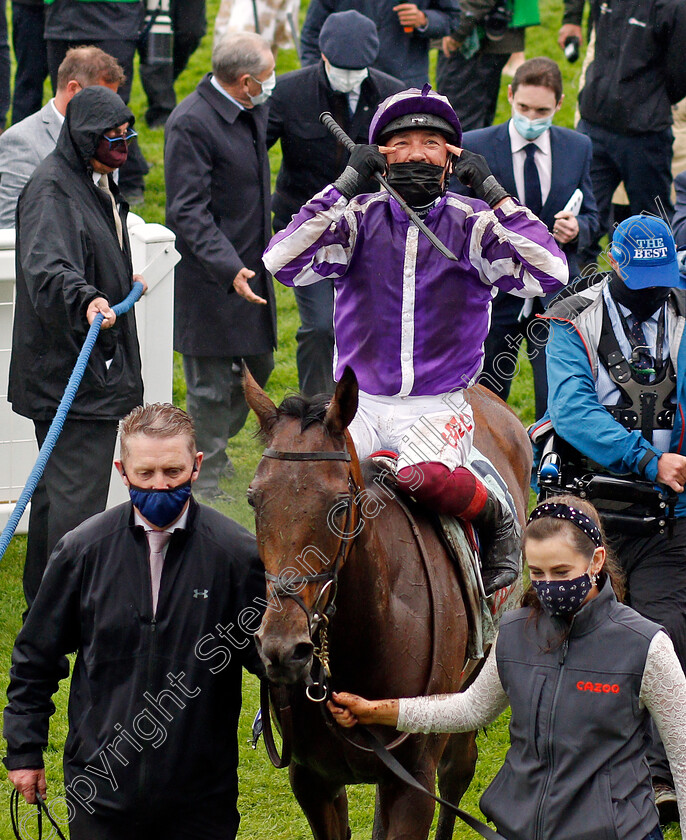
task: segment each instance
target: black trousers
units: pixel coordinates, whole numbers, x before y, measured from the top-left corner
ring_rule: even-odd
[[[218,488],[218,482],[229,462],[226,450],[228,440],[241,430],[250,412],[243,393],[241,360],[243,360],[259,385],[264,387],[274,367],[273,352],[239,358],[229,357],[182,356],[187,388],[187,411],[194,420],[198,450],[204,453],[203,463],[194,489],[200,496],[210,494]]]
[[[673,213],[671,198],[672,175],[671,170],[673,137],[671,129],[635,135],[621,135],[581,119],[576,128],[592,140],[593,151],[591,174],[593,189],[599,212],[599,237],[578,258],[582,264],[594,263],[600,251],[599,238],[606,233],[612,236],[612,197],[619,183],[623,181],[629,198],[631,215],[637,215],[645,211],[659,215],[665,214],[669,223]]]
[[[333,280],[323,280],[310,285],[295,287],[294,291],[301,322],[296,334],[297,345],[296,356],[300,392],[309,397],[322,393],[333,393],[335,386],[333,378],[333,355],[334,341],[333,318]]]
[[[517,320],[525,301],[511,295],[500,292],[493,302],[490,329],[484,345],[485,355],[483,369],[479,379],[479,384],[483,385],[507,402],[514,376],[519,372],[518,351],[523,340],[527,341],[527,354],[533,370],[536,419],[542,417],[547,407],[547,383],[545,351],[549,330],[548,323],[532,315],[521,321]]]
[[[29,608],[34,599],[42,578],[49,556],[61,537],[91,516],[105,509],[108,495],[111,471],[117,432],[117,421],[101,420],[72,420],[68,418],[31,500],[27,549],[23,578],[25,598]],[[39,447],[43,444],[50,425],[48,421],[34,421],[36,437]]]
[[[641,538],[608,532],[608,537],[626,575],[628,592],[627,603],[642,615],[663,626],[671,638],[682,667],[686,672],[686,518],[677,519],[672,539],[662,535]],[[673,784],[671,773],[657,729],[653,725],[653,743],[647,751],[648,760],[653,778]]]
[[[12,41],[17,64],[14,85],[12,111],[12,122],[17,123],[42,108],[44,82],[48,75],[48,68],[46,43],[43,37],[44,21],[44,7],[12,2],[12,20],[13,24]]]
[[[118,92],[125,103],[129,102],[134,68],[133,63],[137,45],[135,41],[115,39],[105,39],[90,42],[118,60],[127,79]],[[150,170],[136,139],[129,143],[128,159],[119,171],[119,186],[125,197],[129,191],[144,190],[144,176]],[[53,91],[56,92],[57,71],[69,48],[83,45],[81,41],[59,40],[49,39],[47,43],[47,53],[49,70]]]
[[[439,93],[447,97],[459,118],[463,131],[467,131],[491,126],[494,121],[500,86],[501,73],[509,58],[509,54],[486,54],[479,52],[467,60],[458,50],[448,58],[439,49],[436,73],[436,88]]]
[[[149,818],[143,821],[132,815],[122,819],[87,814],[82,807],[76,806],[74,814],[69,826],[71,840],[234,840],[239,826],[239,815],[235,808],[219,812],[201,806],[194,812],[183,814],[168,814],[150,822]]]
[[[174,82],[186,67],[190,58],[199,45],[206,30],[206,0],[170,0],[170,15],[174,32],[173,51],[173,61],[171,65],[146,65],[147,45],[143,44],[139,49],[141,61],[139,68],[141,81],[148,100],[148,108],[146,112],[146,121],[152,126],[163,124],[176,105]]]

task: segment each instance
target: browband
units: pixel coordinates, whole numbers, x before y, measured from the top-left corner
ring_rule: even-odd
[[[318,460],[343,461],[350,462],[351,458],[350,453],[343,451],[297,452],[276,450],[271,448],[266,448],[263,452],[263,457],[273,458],[281,460],[302,461],[314,461]]]
[[[598,548],[603,547],[603,539],[599,528],[588,516],[577,509],[562,503],[552,503],[548,502],[538,506],[533,510],[528,519],[527,525],[536,520],[542,518],[549,518],[562,519],[570,522],[582,531],[593,543]]]

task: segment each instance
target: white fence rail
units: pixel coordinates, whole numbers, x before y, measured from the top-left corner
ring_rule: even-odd
[[[134,307],[141,351],[145,402],[169,402],[172,397],[173,360],[173,284],[174,268],[180,257],[174,246],[175,236],[170,230],[160,224],[147,224],[135,214],[130,214],[128,223],[134,271],[144,275],[149,290]],[[29,475],[38,453],[32,422],[14,413],[7,401],[7,388],[14,312],[15,274],[14,230],[0,230],[0,529],[4,526]],[[116,504],[128,497],[117,473],[113,470],[108,505]],[[28,508],[16,531],[26,533],[28,521]]]

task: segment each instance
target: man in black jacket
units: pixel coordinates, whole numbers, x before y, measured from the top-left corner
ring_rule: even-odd
[[[672,105],[686,96],[686,63],[683,58],[686,41],[686,3],[680,0],[591,0],[591,17],[595,31],[595,57],[587,68],[584,86],[579,94],[580,119],[577,128],[591,138],[593,145],[592,182],[599,213],[601,235],[610,231],[612,194],[622,180],[625,185],[632,215],[648,212],[671,215]],[[565,0],[565,13],[558,40],[562,46],[569,36],[580,36],[584,0]],[[579,257],[582,262],[593,262],[600,250],[597,241]]]
[[[257,34],[246,32],[227,34],[213,50],[213,72],[202,79],[197,88],[173,112],[165,128],[166,217],[168,226],[177,234],[176,246],[182,257],[175,274],[175,350],[183,354],[187,391],[187,407],[196,425],[198,445],[205,454],[205,469],[196,489],[201,498],[220,501],[228,497],[219,489],[219,480],[232,469],[226,454],[227,439],[240,432],[249,411],[242,392],[241,358],[262,387],[273,369],[273,350],[276,345],[276,311],[272,281],[262,263],[261,256],[269,240],[270,170],[265,140],[268,112],[264,102],[273,86],[274,59],[268,44]]]
[[[261,669],[253,641],[265,604],[264,572],[253,536],[234,522],[192,500],[191,487],[199,473],[203,453],[196,451],[192,422],[186,413],[166,403],[136,408],[122,421],[119,469],[130,492],[131,501],[93,517],[65,536],[52,556],[35,602],[15,643],[4,726],[10,780],[29,803],[46,790],[42,753],[48,742],[48,728],[64,653],[77,652],[70,689],[69,730],[63,758],[71,840],[234,840],[237,828],[237,726],[241,703],[242,666],[257,674]]]
[[[356,143],[368,143],[369,124],[380,102],[404,88],[403,82],[370,67],[378,56],[379,42],[375,22],[356,11],[350,10],[330,15],[323,25],[319,39],[322,58],[318,64],[288,73],[279,78],[270,101],[266,146],[271,147],[277,140],[281,140],[282,162],[272,200],[274,233],[282,230],[309,199],[342,173],[350,155],[318,120],[323,111],[331,112],[338,123]],[[296,287],[294,291],[301,321],[297,334],[297,361],[300,391],[307,396],[333,391],[333,285],[330,280],[308,286]],[[368,191],[378,190],[377,182],[370,182]]]
[[[29,607],[37,590],[49,555],[62,535],[105,507],[119,419],[142,402],[143,394],[139,348],[133,311],[117,318],[110,307],[127,297],[136,278],[133,274],[126,221],[128,206],[121,200],[111,175],[127,157],[126,136],[135,118],[116,92],[96,85],[77,93],[67,107],[65,121],[56,147],[37,168],[18,199],[16,239],[16,300],[8,395],[14,411],[33,420],[39,447],[43,443],[90,325],[99,311],[104,315],[103,330],[94,349],[67,420],[32,500],[23,585]]]
[[[336,12],[355,10],[373,20],[377,26],[380,43],[380,50],[374,66],[378,69],[402,80],[405,87],[421,87],[429,81],[429,48],[431,39],[447,36],[456,28],[459,20],[459,0],[417,0],[413,2],[399,2],[395,0],[310,0],[301,35],[301,60],[304,67],[320,61],[319,35],[327,17]]]

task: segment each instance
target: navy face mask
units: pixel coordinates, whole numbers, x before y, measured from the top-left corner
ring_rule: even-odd
[[[569,580],[550,581],[540,580],[531,580],[531,584],[540,602],[543,611],[552,617],[567,617],[578,611],[592,588],[592,582],[589,573],[585,572],[582,576]]]
[[[144,489],[129,485],[129,492],[132,503],[140,512],[143,517],[157,527],[164,528],[175,520],[181,513],[191,494],[191,479],[185,483],[173,488],[161,490],[157,489]]]

